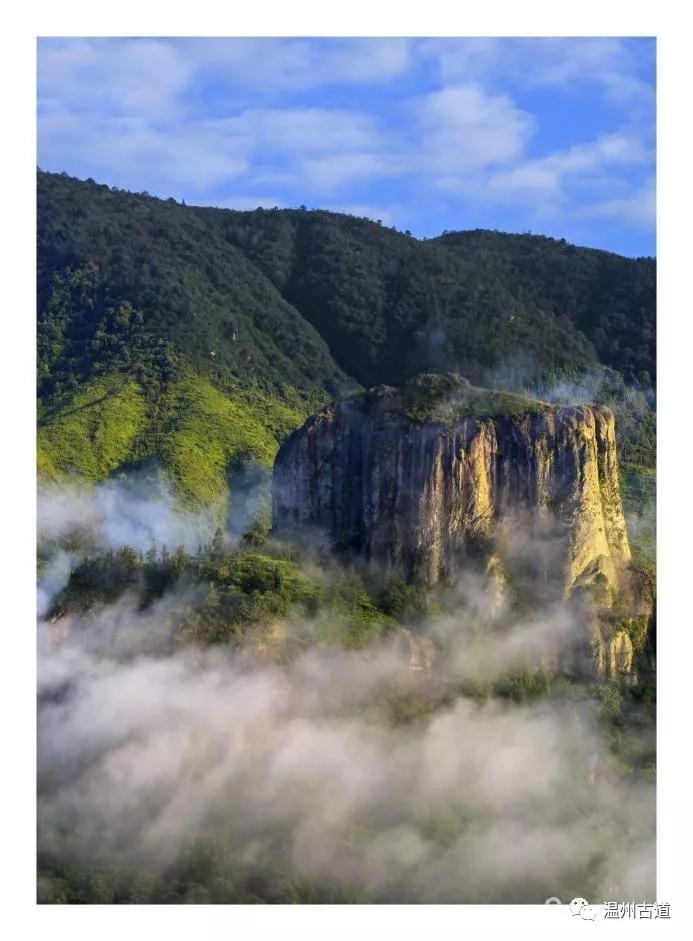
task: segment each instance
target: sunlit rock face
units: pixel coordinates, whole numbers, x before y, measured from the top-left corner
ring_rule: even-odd
[[[281,448],[274,467],[273,520],[276,531],[320,533],[334,548],[352,551],[379,565],[429,585],[452,581],[469,559],[501,560],[503,567],[531,570],[537,583],[569,595],[574,587],[599,582],[617,588],[621,569],[630,556],[619,490],[613,414],[602,406],[556,407],[517,395],[475,389],[459,376],[420,376],[399,391],[385,386],[351,397],[309,419]]]

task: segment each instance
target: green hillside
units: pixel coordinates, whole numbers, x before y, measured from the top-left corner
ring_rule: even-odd
[[[38,470],[43,476],[53,480],[64,474],[78,474],[90,480],[103,479],[133,457],[139,437],[145,432],[147,424],[145,399],[139,384],[118,374],[82,385],[73,395],[66,395],[57,401],[49,414],[39,426],[38,437]]]
[[[281,440],[304,421],[308,413],[256,388],[238,389],[235,395],[222,394],[208,379],[183,368],[179,377],[168,385],[159,402],[159,413],[150,411],[143,386],[118,373],[81,384],[75,393],[62,395],[41,422],[38,431],[38,453],[39,473],[49,480],[75,474],[93,482],[104,478],[117,470],[152,461],[158,463],[176,485],[181,497],[189,503],[223,506],[228,493],[229,473],[246,461],[270,467]]]
[[[39,469],[49,478],[72,473],[94,481],[144,460],[157,460],[188,498],[202,503],[226,497],[228,467],[246,458],[268,466],[281,440],[309,414],[338,394],[365,385],[400,382],[418,372],[458,371],[476,384],[524,390],[610,366],[608,390],[596,393],[620,404],[626,461],[652,466],[654,449],[653,383],[655,376],[655,260],[629,259],[547,238],[482,231],[449,233],[424,241],[362,218],[305,209],[244,212],[193,207],[54,174],[38,173],[38,321]]]

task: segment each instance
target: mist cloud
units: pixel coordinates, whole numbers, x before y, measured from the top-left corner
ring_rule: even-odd
[[[143,609],[137,593],[39,625],[38,804],[40,858],[89,873],[106,866],[119,873],[146,873],[161,885],[182,884],[183,900],[198,901],[199,880],[224,901],[244,900],[242,887],[260,879],[262,899],[292,884],[309,897],[381,902],[542,903],[548,896],[643,900],[655,898],[655,787],[648,778],[618,764],[600,726],[598,705],[588,689],[561,679],[561,666],[573,653],[582,628],[576,608],[543,590],[534,569],[526,577],[538,590],[522,616],[513,611],[508,585],[492,570],[465,570],[435,612],[384,631],[381,640],[362,651],[346,651],[315,639],[338,633],[338,615],[327,606],[310,619],[296,609],[272,627],[285,644],[269,656],[264,639],[250,628],[238,649],[182,644],[180,627],[202,601],[205,585],[182,583]],[[194,547],[208,538],[213,524],[205,515],[184,511],[160,483],[112,481],[90,489],[42,489],[39,498],[40,540],[57,544],[80,531],[93,548],[116,549],[124,543],[145,552],[153,543]],[[524,555],[541,569],[552,556],[552,532],[509,520],[502,543],[512,558]],[[52,554],[41,571],[39,615],[66,581],[77,555],[66,547]],[[552,677],[542,698],[519,703],[490,689],[510,676],[539,670]],[[329,591],[331,567],[319,564],[313,551],[305,569]],[[217,880],[184,868],[201,846]],[[645,729],[632,747],[647,751],[651,732]],[[250,504],[263,481],[246,481]],[[41,874],[39,884],[50,897],[52,876]]]
[[[515,635],[471,646],[462,628],[444,669],[418,676],[394,641],[368,653],[313,649],[288,664],[263,664],[227,650],[144,653],[166,614],[164,607],[142,616],[124,603],[116,617],[109,611],[93,614],[88,625],[74,625],[57,641],[54,627],[42,626],[39,680],[39,815],[43,853],[54,849],[83,864],[113,853],[127,867],[145,866],[162,875],[199,839],[220,840],[238,872],[260,870],[274,877],[304,880],[325,890],[348,887],[362,898],[378,901],[541,902],[549,895],[595,897],[598,891],[620,898],[654,898],[654,788],[618,771],[600,736],[594,703],[561,695],[523,706],[495,700],[482,703],[460,694],[416,723],[397,723],[388,718],[387,701],[412,693],[436,701],[441,689],[480,667],[488,678],[536,650],[547,637],[561,637],[567,625],[548,614],[544,622],[520,625]],[[114,643],[114,630],[127,633],[130,644]],[[449,620],[438,627],[450,634]]]
[[[61,483],[57,485],[41,484],[38,493],[38,529],[39,543],[57,540],[76,534],[81,534],[97,549],[114,549],[127,545],[144,552],[154,544],[176,547],[180,545],[192,549],[207,539],[215,526],[213,514],[205,510],[187,511],[177,502],[170,489],[162,479],[133,476],[128,478],[107,480],[87,488],[83,485]]]

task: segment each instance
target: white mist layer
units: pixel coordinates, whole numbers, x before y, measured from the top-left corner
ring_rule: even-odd
[[[609,898],[654,898],[654,789],[619,775],[604,747],[590,704],[555,698],[524,707],[492,701],[483,706],[462,695],[418,724],[394,725],[383,718],[382,697],[412,691],[426,697],[426,684],[412,674],[396,643],[367,654],[315,649],[288,665],[259,665],[235,653],[190,649],[159,657],[136,652],[133,642],[138,633],[145,648],[166,618],[165,604],[143,616],[124,603],[58,640],[53,627],[40,630],[39,809],[44,851],[53,849],[83,861],[112,853],[162,872],[198,837],[222,836],[238,866],[278,871],[327,887],[348,887],[366,897],[435,902],[541,902],[549,895],[607,893]],[[521,626],[514,643],[478,645],[466,657],[463,642],[453,646],[450,675],[494,677],[521,659],[520,648],[563,633],[550,616],[545,623]],[[55,832],[66,833],[64,845],[50,846]],[[123,631],[129,643],[114,643],[114,631]]]
[[[548,602],[524,618],[501,618],[492,579],[467,573],[452,591],[453,609],[421,626],[422,639],[405,631],[366,653],[314,647],[288,663],[263,663],[256,650],[177,648],[172,640],[182,611],[197,604],[196,590],[171,591],[142,612],[133,598],[39,627],[38,722],[39,849],[86,872],[105,858],[117,859],[120,868],[166,874],[200,839],[221,847],[237,873],[258,872],[376,901],[542,903],[548,896],[647,900],[655,899],[655,789],[617,766],[600,731],[594,703],[566,688],[526,706],[496,699],[481,704],[462,692],[466,684],[487,684],[535,665],[552,665],[574,645],[579,626],[569,605]],[[110,482],[89,491],[46,489],[39,496],[39,533],[50,543],[82,530],[96,548],[115,549],[125,544],[144,552],[153,544],[193,548],[210,537],[210,519],[181,511],[165,488]],[[543,567],[552,550],[550,532],[538,539],[529,524],[517,524],[506,533],[506,549]],[[69,551],[55,554],[41,572],[39,614],[66,582],[74,560]],[[416,721],[395,721],[388,704],[409,697],[425,705]],[[408,638],[440,652],[430,669],[413,670]],[[287,637],[304,637],[316,628],[295,612],[282,624]]]
[[[75,484],[41,485],[38,494],[38,531],[39,543],[59,540],[77,534],[84,534],[92,545],[100,549],[116,549],[126,545],[143,552],[153,545],[165,545],[172,550],[179,546],[192,550],[208,539],[214,528],[214,516],[206,511],[184,511],[162,479],[134,477],[122,480],[109,480],[99,483],[88,489]]]

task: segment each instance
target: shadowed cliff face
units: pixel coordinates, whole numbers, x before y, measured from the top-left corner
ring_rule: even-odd
[[[273,519],[276,530],[318,530],[337,548],[349,549],[386,568],[402,570],[406,577],[430,584],[452,580],[465,560],[512,556],[518,540],[525,545],[515,552],[522,564],[536,563],[536,574],[568,595],[573,587],[602,574],[608,585],[617,586],[620,569],[630,556],[619,492],[613,414],[601,406],[554,407],[529,399],[475,390],[460,378],[439,395],[436,387],[427,401],[416,400],[411,387],[399,391],[385,387],[346,400],[308,420],[282,447],[275,462]]]
[[[611,411],[603,406],[558,407],[513,394],[474,389],[461,376],[420,376],[399,390],[384,386],[349,398],[309,419],[281,448],[274,466],[273,521],[276,532],[321,539],[337,550],[358,554],[374,565],[428,585],[451,582],[468,567],[485,570],[502,592],[507,584],[538,601],[564,597],[583,610],[585,628],[583,660],[597,676],[615,676],[630,671],[629,639],[603,624],[602,615],[617,594],[627,590],[630,553],[619,490],[614,421]]]

